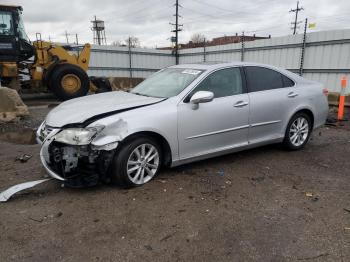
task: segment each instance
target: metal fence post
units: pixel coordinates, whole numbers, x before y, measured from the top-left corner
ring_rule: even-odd
[[[204,37],[203,50],[203,62],[206,62],[206,40]]]
[[[128,47],[129,63],[129,77],[132,78],[133,78],[132,73],[132,60],[131,45],[131,39],[129,36],[128,43]]]
[[[244,59],[244,50],[245,46],[244,39],[244,32],[242,32],[241,39],[241,60],[243,63]]]
[[[306,17],[305,22],[303,38],[303,41],[301,51],[300,63],[299,74],[301,77],[303,74],[303,68],[304,60],[306,45],[306,39],[307,23],[308,19]]]

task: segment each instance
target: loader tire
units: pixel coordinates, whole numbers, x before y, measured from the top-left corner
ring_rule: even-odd
[[[84,70],[77,66],[69,64],[63,64],[55,67],[51,73],[49,79],[48,83],[51,90],[55,95],[55,96],[61,100],[67,100],[79,97],[84,96],[88,93],[89,89],[89,80],[88,76]]]

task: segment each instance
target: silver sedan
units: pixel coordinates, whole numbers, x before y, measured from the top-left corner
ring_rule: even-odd
[[[152,75],[129,92],[119,91],[88,96],[67,101],[56,107],[49,113],[37,132],[37,139],[42,145],[40,154],[43,165],[50,175],[71,187],[92,186],[102,181],[116,183],[125,187],[141,185],[151,180],[159,171],[162,166],[172,167],[186,163],[272,143],[283,143],[287,149],[296,150],[303,148],[311,135],[312,130],[324,124],[328,113],[327,90],[319,83],[307,80],[286,70],[267,65],[247,63],[209,63],[171,66]]]

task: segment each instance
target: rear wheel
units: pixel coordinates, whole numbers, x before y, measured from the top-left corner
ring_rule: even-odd
[[[297,150],[303,148],[308,141],[312,131],[312,124],[310,118],[307,114],[303,113],[298,113],[293,116],[289,122],[285,135],[284,142],[285,147],[291,150]]]
[[[79,67],[74,65],[68,64],[63,64],[55,67],[55,68],[51,74],[49,81],[49,86],[52,91],[58,98],[62,100],[66,100],[86,95],[89,90],[89,79],[85,71]]]
[[[127,141],[117,153],[112,164],[111,174],[112,182],[123,187],[133,187],[142,185],[150,181],[158,172],[160,168],[162,158],[161,149],[156,141],[148,137],[138,137],[133,140],[128,142]]]

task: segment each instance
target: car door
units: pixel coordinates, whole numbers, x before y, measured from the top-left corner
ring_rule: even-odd
[[[252,144],[280,138],[284,136],[284,128],[290,117],[290,113],[296,105],[299,99],[298,96],[298,92],[293,81],[284,75],[274,70],[268,68],[256,66],[246,66],[244,69],[246,77],[250,104],[250,114],[249,143]]]
[[[248,133],[249,99],[245,90],[245,86],[242,80],[240,68],[237,67],[233,68],[227,68],[218,70],[210,74],[201,82],[191,92],[178,106],[178,134],[180,159],[185,159],[227,149],[238,146],[245,145],[248,143]],[[199,91],[209,91],[214,93],[214,99],[209,102],[199,104],[198,108],[193,108],[193,106],[189,101],[191,96]]]

